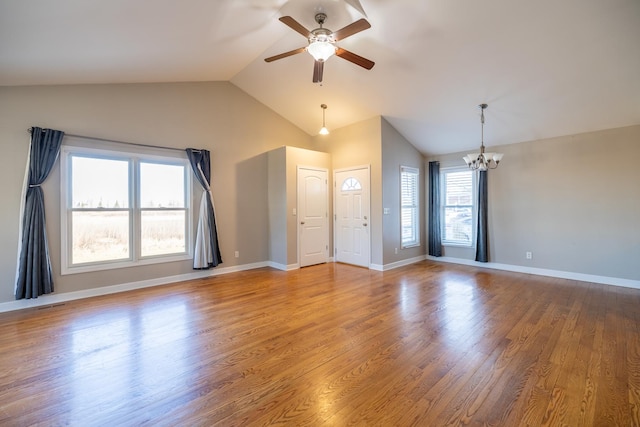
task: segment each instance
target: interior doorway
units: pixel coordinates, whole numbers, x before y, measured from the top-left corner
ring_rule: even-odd
[[[297,175],[297,202],[299,266],[303,267],[327,262],[329,257],[328,197],[328,170],[298,166]]]

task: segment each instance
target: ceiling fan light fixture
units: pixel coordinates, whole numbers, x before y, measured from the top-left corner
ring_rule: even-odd
[[[325,61],[333,55],[334,55],[336,51],[336,47],[331,43],[327,41],[316,40],[309,44],[307,50],[316,61]]]

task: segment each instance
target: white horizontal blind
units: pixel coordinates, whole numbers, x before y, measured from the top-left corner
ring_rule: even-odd
[[[416,246],[420,244],[419,233],[419,169],[405,166],[401,166],[401,244],[403,248],[412,246]]]
[[[442,190],[442,237],[443,243],[471,246],[473,242],[473,222],[472,224],[474,206],[473,187],[473,171],[464,170],[462,171],[445,171],[441,174]]]

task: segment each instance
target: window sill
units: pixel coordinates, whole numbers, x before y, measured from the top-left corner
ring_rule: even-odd
[[[101,264],[81,265],[62,268],[61,275],[70,275],[74,274],[96,272],[108,270],[136,267],[140,267],[163,263],[185,261],[194,259],[191,255],[176,255],[174,256],[170,256],[147,258],[137,261],[105,262]]]
[[[408,249],[417,247],[421,246],[420,245],[419,241],[418,243],[414,243],[406,245],[401,246],[401,249]]]
[[[472,249],[476,247],[472,244],[467,244],[451,242],[442,242],[441,245],[443,246],[450,247],[467,248]]]

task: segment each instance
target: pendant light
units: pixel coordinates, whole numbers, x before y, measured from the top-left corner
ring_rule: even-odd
[[[329,130],[326,128],[325,121],[325,110],[327,109],[327,105],[325,104],[321,104],[320,107],[321,107],[323,112],[323,116],[322,127],[319,132],[320,135],[327,135],[329,134]]]

